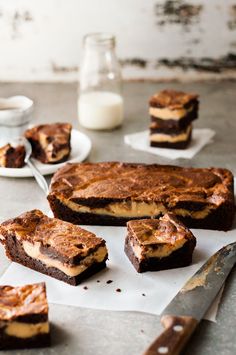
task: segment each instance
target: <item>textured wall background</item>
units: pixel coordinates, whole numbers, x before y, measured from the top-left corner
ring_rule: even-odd
[[[0,42],[1,46],[0,67],[0,81],[73,81],[77,79],[77,72],[81,51],[81,43],[83,35],[89,32],[100,31],[108,31],[116,34],[118,43],[117,52],[122,63],[124,78],[135,79],[168,79],[172,78],[193,79],[227,77],[236,77],[236,1],[226,0],[95,0],[0,0]]]

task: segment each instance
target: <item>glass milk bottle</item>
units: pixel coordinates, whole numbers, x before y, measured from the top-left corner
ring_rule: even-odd
[[[80,93],[78,101],[78,111],[79,121],[81,125],[89,129],[101,130],[112,129],[121,125],[123,120],[123,99],[121,95],[121,69],[115,53],[115,37],[109,34],[99,33],[85,35],[83,43],[83,57],[80,69]]]

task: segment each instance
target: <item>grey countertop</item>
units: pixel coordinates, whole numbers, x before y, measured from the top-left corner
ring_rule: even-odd
[[[169,87],[200,93],[200,118],[195,123],[196,127],[208,127],[214,129],[216,133],[213,144],[208,145],[191,160],[180,159],[175,161],[171,161],[149,154],[133,150],[122,142],[124,134],[146,129],[149,121],[147,107],[147,100],[152,93],[167,86],[150,82],[138,83],[128,83],[124,84],[125,108],[125,121],[122,127],[111,132],[98,132],[81,129],[89,135],[93,143],[93,147],[88,160],[93,161],[115,160],[152,163],[167,163],[185,166],[196,166],[200,167],[217,166],[228,168],[236,175],[236,121],[235,117],[236,95],[236,82],[225,81],[188,84],[168,83]],[[50,305],[50,317],[52,324],[52,345],[50,349],[19,351],[11,352],[11,354],[39,354],[122,355],[136,355],[141,354],[147,346],[161,330],[159,317],[149,314],[130,312],[118,312],[104,311],[55,305]],[[221,354],[227,355],[236,353],[235,330],[236,308],[236,270],[231,273],[225,288],[216,323],[202,321],[187,348],[185,354],[202,354],[206,355]],[[34,117],[35,123],[41,122],[68,121],[78,128],[76,108],[77,96],[77,86],[73,84],[31,84],[13,83],[0,85],[0,97],[9,96],[16,94],[24,94],[34,99],[36,104]],[[1,199],[0,216],[1,220],[17,215],[23,211],[38,208],[44,211],[48,210],[47,202],[43,193],[32,178],[17,179],[0,177],[0,193]],[[1,246],[0,249],[0,274],[3,273],[8,263]],[[10,353],[2,351],[2,355]]]

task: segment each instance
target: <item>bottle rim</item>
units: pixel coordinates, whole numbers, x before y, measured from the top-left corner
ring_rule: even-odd
[[[112,34],[110,33],[96,32],[94,33],[89,33],[84,36],[83,41],[84,45],[99,46],[114,46],[115,44],[115,36]]]

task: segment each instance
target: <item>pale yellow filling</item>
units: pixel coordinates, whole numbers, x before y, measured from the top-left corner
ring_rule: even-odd
[[[113,203],[108,205],[104,208],[93,208],[86,206],[80,205],[70,201],[62,199],[63,204],[67,205],[71,209],[77,212],[88,213],[94,213],[104,215],[123,217],[133,217],[154,216],[166,213],[166,209],[164,205],[152,202],[152,203],[139,202],[133,201],[127,204],[126,202],[117,203]]]
[[[150,107],[149,109],[149,113],[151,116],[165,120],[173,119],[174,120],[178,120],[184,117],[190,112],[193,110],[193,105],[191,108],[185,109],[186,108],[172,110],[168,108],[162,108]]]
[[[80,274],[95,262],[102,262],[105,258],[107,254],[107,250],[105,246],[100,247],[93,253],[86,257],[81,261],[79,265],[73,266],[66,264],[58,260],[49,257],[45,255],[40,252],[40,243],[36,243],[32,244],[27,241],[23,241],[23,247],[26,254],[32,258],[39,260],[44,263],[48,267],[54,267],[58,269],[70,277],[76,276]]]
[[[174,209],[174,213],[177,215],[179,215],[185,217],[189,216],[197,219],[201,219],[204,218],[210,213],[211,209],[210,207],[204,207],[206,208],[200,211],[190,211],[180,208],[178,208]]]
[[[100,215],[106,215],[118,217],[152,217],[160,215],[163,215],[169,211],[166,208],[163,204],[154,202],[150,203],[133,201],[129,203],[124,202],[118,203],[114,203],[110,204],[103,208],[93,208],[86,206],[80,205],[66,199],[60,198],[61,202],[72,210],[81,213],[94,213]],[[190,216],[197,219],[205,218],[212,209],[208,206],[200,211],[191,211],[183,209],[178,208],[171,210],[174,214],[182,216]]]
[[[154,133],[150,135],[150,137],[151,141],[156,142],[169,142],[173,143],[182,141],[186,141],[188,138],[192,127],[190,125],[185,132],[182,133],[178,135],[171,135],[160,133]]]
[[[66,155],[68,154],[69,150],[67,149],[63,149],[61,150],[57,153],[56,157],[52,157],[52,151],[50,151],[46,152],[46,154],[49,161],[50,159],[50,162],[52,162],[60,160]]]
[[[54,162],[59,160],[63,158],[64,156],[68,154],[69,151],[68,148],[65,148],[59,151],[56,155],[56,157],[52,157],[53,149],[53,145],[52,143],[48,144],[47,139],[47,135],[41,134],[39,138],[39,141],[41,145],[45,152],[47,158],[50,162]]]
[[[8,324],[5,329],[5,333],[9,336],[13,336],[19,338],[28,338],[41,334],[49,333],[49,323],[47,322],[33,324],[29,323],[25,323],[14,321]]]
[[[5,167],[6,165],[6,157],[4,154],[1,158],[0,156],[0,167]]]
[[[149,247],[145,247],[145,252],[143,248],[138,245],[134,245],[131,241],[132,248],[135,255],[139,260],[143,258],[149,257],[147,258],[156,257],[161,258],[169,256],[171,253],[178,249],[182,247],[186,241],[187,240],[183,238],[179,240],[178,240],[173,244],[167,244],[161,245],[154,249]]]

